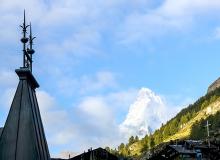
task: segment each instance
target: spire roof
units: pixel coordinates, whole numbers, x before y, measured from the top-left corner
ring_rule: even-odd
[[[31,68],[28,66],[24,66],[19,69],[15,70],[19,78],[19,82],[7,119],[4,127],[0,133],[0,160],[50,160],[50,156],[46,139],[45,135],[42,121],[39,108],[35,91],[35,89],[39,87],[38,83],[34,77],[31,72]],[[21,39],[25,40],[26,35]],[[26,53],[26,48],[25,47],[24,56]]]
[[[0,127],[0,137],[3,129],[3,128],[4,127]]]

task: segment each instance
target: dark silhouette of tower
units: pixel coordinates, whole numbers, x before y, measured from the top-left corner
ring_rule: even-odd
[[[46,139],[42,122],[38,104],[35,89],[39,87],[38,83],[32,74],[32,56],[34,52],[32,46],[34,37],[32,37],[31,25],[26,25],[25,18],[25,11],[24,14],[24,21],[22,26],[23,32],[23,36],[21,40],[23,44],[23,67],[15,70],[19,78],[19,82],[8,116],[5,125],[0,133],[0,160],[50,160],[50,156]],[[30,34],[29,38],[26,36],[28,27],[30,27]],[[26,46],[29,41],[29,47]]]

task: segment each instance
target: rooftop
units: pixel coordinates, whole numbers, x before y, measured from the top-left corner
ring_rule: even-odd
[[[197,153],[193,150],[189,150],[184,147],[185,146],[179,145],[169,145],[170,147],[176,151],[181,154],[195,154]]]

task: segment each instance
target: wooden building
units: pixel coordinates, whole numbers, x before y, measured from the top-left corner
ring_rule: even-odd
[[[168,144],[164,146],[161,148],[155,149],[153,153],[147,158],[145,159],[154,160],[165,160],[163,159],[170,160],[183,160],[181,159],[188,160],[207,160],[211,159],[216,160],[220,160],[219,149],[220,148],[213,144],[210,145],[210,146],[205,142],[201,141],[189,140],[184,140],[186,141],[180,141],[175,143],[177,144]]]
[[[118,157],[110,153],[104,149],[100,148],[99,148],[92,150],[93,149],[89,149],[88,152],[85,152],[72,158],[69,158],[69,160],[118,160]],[[52,158],[52,160],[68,160],[66,159]]]

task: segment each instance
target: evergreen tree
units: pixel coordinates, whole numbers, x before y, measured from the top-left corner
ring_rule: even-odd
[[[131,136],[129,139],[129,145],[133,144],[135,141],[134,136]]]
[[[139,137],[137,136],[135,136],[135,142],[138,142],[139,141]]]

